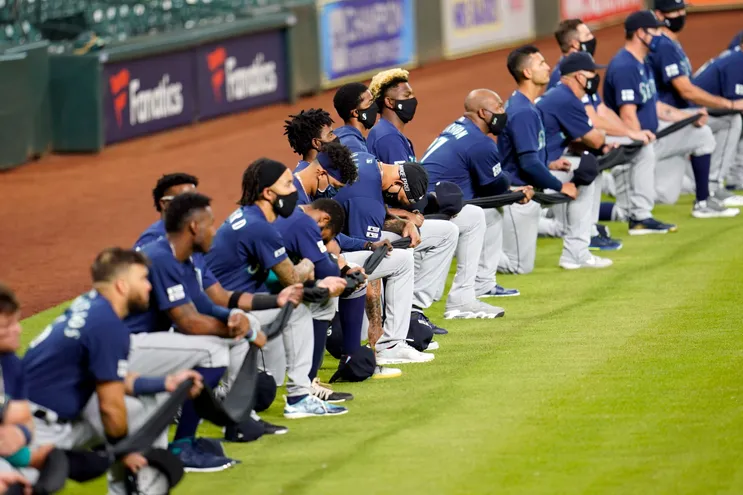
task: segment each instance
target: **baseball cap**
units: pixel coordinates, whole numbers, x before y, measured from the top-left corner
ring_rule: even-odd
[[[403,183],[403,189],[410,203],[419,203],[426,195],[428,184],[428,176],[426,171],[420,164],[413,162],[405,162],[399,166],[399,172],[401,180]]]
[[[654,8],[662,12],[671,12],[682,9],[686,8],[685,0],[654,0]]]
[[[565,75],[584,70],[587,71],[593,72],[597,69],[602,69],[606,67],[605,65],[600,65],[596,64],[592,56],[586,52],[575,52],[566,56],[560,64],[560,74]]]
[[[626,33],[633,33],[639,29],[659,28],[664,24],[657,19],[652,11],[646,10],[642,10],[633,13],[628,16],[625,21],[625,29]]]

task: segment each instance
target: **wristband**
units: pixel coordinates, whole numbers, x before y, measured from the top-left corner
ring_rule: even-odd
[[[165,382],[165,378],[161,377],[139,377],[134,381],[133,388],[133,392],[134,396],[149,395],[154,395],[166,391]]]
[[[345,276],[351,269],[352,268],[348,265],[346,265],[340,270],[341,276]]]
[[[228,306],[226,306],[230,309],[233,309],[238,308],[238,302],[240,298],[244,292],[240,291],[233,291],[229,299]]]
[[[116,445],[117,444],[121,441],[126,438],[126,435],[121,436],[117,437],[114,437],[108,434],[106,434],[106,439],[108,444],[112,446]]]
[[[252,301],[252,310],[255,311],[263,310],[272,309],[278,308],[278,296],[270,294],[254,294]]]
[[[22,424],[17,424],[19,425],[14,425],[24,434],[25,440],[25,444],[26,446],[30,444],[32,439],[32,434],[28,427]]]
[[[30,464],[31,458],[31,453],[30,449],[26,445],[12,455],[5,457],[5,460],[14,467],[20,467],[18,468],[26,467]]]
[[[246,337],[245,337],[248,342],[251,343],[255,342],[256,338],[257,340],[258,332],[253,329],[251,329]]]
[[[366,241],[364,244],[363,249],[366,250],[370,250],[371,252],[373,245],[373,243],[369,241]]]

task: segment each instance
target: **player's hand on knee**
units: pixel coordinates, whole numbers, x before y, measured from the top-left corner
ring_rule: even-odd
[[[706,108],[700,108],[698,112],[696,113],[702,114],[702,117],[697,120],[694,124],[697,127],[701,127],[705,125],[707,125],[709,117]]]
[[[743,99],[738,99],[740,100],[735,100],[733,103],[732,108],[736,110],[743,111]]]
[[[411,240],[410,247],[413,248],[417,247],[420,244],[421,240],[420,234],[416,225],[412,222],[408,221],[406,223],[402,233],[402,237],[410,237]]]
[[[0,426],[0,456],[7,457],[12,455],[18,451],[26,445],[26,439],[22,430],[16,426],[11,424],[12,425],[6,425]]]
[[[339,277],[326,277],[317,283],[317,286],[328,289],[331,297],[338,297],[345,289],[347,285],[347,281],[343,278]]]
[[[527,186],[519,187],[512,189],[516,192],[522,192],[526,197],[518,202],[520,204],[525,204],[532,200],[534,194],[534,190],[532,186],[528,185]]]
[[[548,167],[550,170],[557,171],[566,171],[566,172],[571,170],[571,162],[565,158],[558,158],[558,159],[550,163]]]
[[[294,284],[284,288],[278,295],[277,300],[278,307],[284,307],[287,303],[291,303],[294,307],[298,307],[302,302],[304,289],[303,284]]]
[[[137,473],[141,468],[146,467],[148,463],[145,457],[138,453],[130,453],[122,458],[121,461],[127,469],[133,473]]]
[[[255,339],[252,343],[252,345],[254,345],[259,348],[263,348],[267,342],[267,338],[266,334],[262,331],[258,331],[258,333]]]
[[[192,379],[194,383],[189,391],[189,397],[194,398],[200,395],[203,388],[203,376],[194,370],[183,370],[178,372],[171,374],[166,377],[165,384],[166,391],[173,393],[177,389],[180,384],[187,380]]]
[[[245,337],[250,330],[250,322],[244,312],[233,310],[230,315],[227,324],[228,337],[238,340]]]
[[[298,275],[301,281],[314,280],[314,263],[308,259],[304,257],[296,266]]]
[[[564,195],[565,194],[575,200],[578,196],[578,191],[577,187],[574,183],[570,182],[567,182],[563,184],[561,191]]]
[[[382,239],[382,240],[375,242],[371,243],[370,250],[372,251],[376,251],[379,247],[386,246],[388,251],[388,253],[392,251],[393,247],[390,240],[388,239]]]

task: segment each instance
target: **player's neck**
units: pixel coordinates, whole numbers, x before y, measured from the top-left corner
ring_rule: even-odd
[[[390,187],[398,180],[399,176],[399,166],[397,165],[384,164],[378,161],[378,166],[379,166],[381,175],[382,189],[385,190]]]
[[[170,244],[174,257],[180,262],[184,262],[190,258],[193,254],[193,240],[189,236],[178,233],[167,233],[166,236]]]
[[[362,123],[361,123],[356,119],[352,119],[343,123],[346,125],[352,127],[358,130],[362,135],[363,136],[366,130],[366,129]]]
[[[126,300],[118,294],[115,291],[109,284],[94,284],[94,288],[100,296],[107,300],[118,317],[123,320],[125,318],[129,315],[129,306]]]
[[[263,212],[264,216],[269,223],[273,223],[278,218],[275,212],[272,204],[266,200],[261,199],[257,201],[256,200],[255,205]]]
[[[531,80],[521,82],[518,87],[518,91],[528,98],[533,104],[542,93],[545,87],[534,84]]]
[[[648,49],[644,45],[640,46],[636,43],[630,43],[625,44],[625,49],[636,58],[639,62],[644,62],[645,59],[648,53]]]
[[[463,116],[469,120],[476,126],[485,134],[489,134],[489,130],[487,126],[484,122],[480,120],[475,118],[476,113],[472,112],[465,112]]]
[[[665,27],[661,27],[661,33],[674,41],[678,41],[678,34]]]
[[[562,77],[561,81],[564,86],[567,86],[578,99],[582,99],[585,95],[585,89],[580,86],[575,79],[563,78]]]
[[[303,156],[303,160],[309,163],[310,163],[316,159],[318,152],[318,151],[313,148],[313,149],[308,150]]]
[[[391,123],[397,130],[403,133],[405,125],[400,119],[394,111],[387,109],[383,110],[382,118]]]
[[[312,177],[314,174],[314,172],[312,164],[299,172],[295,173],[295,175],[299,180],[301,186],[304,191],[308,197],[312,197],[316,194],[317,190],[317,181],[315,181],[314,187],[313,184]]]

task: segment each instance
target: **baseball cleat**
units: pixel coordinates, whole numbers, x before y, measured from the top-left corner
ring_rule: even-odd
[[[651,217],[647,219],[638,221],[636,220],[630,219],[629,224],[629,229],[628,233],[631,235],[641,235],[664,234],[677,231],[676,225],[663,223]]]
[[[226,457],[216,455],[201,451],[192,441],[192,439],[184,439],[170,444],[169,450],[181,460],[185,472],[201,472],[205,473],[222,471],[228,469],[234,465],[236,461]]]
[[[372,379],[381,379],[394,378],[398,377],[402,375],[401,369],[388,367],[376,366]]]
[[[737,216],[741,211],[737,208],[727,208],[719,201],[711,197],[706,200],[695,202],[692,212],[692,216],[696,218],[715,218],[732,217]]]
[[[711,195],[724,206],[729,208],[736,207],[743,207],[743,196],[735,195],[724,189],[719,189]]]
[[[414,309],[411,314],[411,318],[418,317],[418,322],[431,328],[434,334],[439,335],[444,335],[449,334],[447,330],[438,326],[431,321],[422,311]]]
[[[264,435],[282,435],[288,433],[289,429],[285,426],[275,425],[261,419],[259,415],[255,411],[251,411],[250,417],[257,422],[262,426],[264,431]]]
[[[336,392],[331,389],[329,385],[322,384],[317,377],[312,382],[312,395],[324,401],[331,403],[338,403],[353,400],[353,395],[349,393]]]
[[[376,363],[381,366],[385,365],[402,364],[423,363],[432,361],[436,357],[432,354],[426,354],[415,349],[403,341],[390,348],[377,351],[376,356]]]
[[[501,297],[510,297],[519,296],[520,294],[519,290],[515,289],[505,288],[499,285],[495,285],[495,286],[487,292],[476,297],[478,298]]]
[[[226,452],[222,444],[218,439],[214,438],[209,438],[201,437],[194,440],[195,447],[199,450],[206,453],[221,457],[227,458]]]
[[[306,395],[302,400],[292,405],[289,404],[287,399],[284,410],[284,417],[288,419],[297,419],[310,417],[337,416],[345,414],[349,411],[344,407],[331,404],[318,398],[313,395]]]
[[[438,342],[432,341],[431,341],[425,351],[432,351],[440,349],[438,348],[440,347]]]
[[[614,263],[612,260],[605,258],[597,257],[599,256],[590,255],[590,257],[581,263],[577,263],[561,261],[559,266],[564,269],[571,270],[583,268],[605,268],[610,266]]]
[[[589,251],[614,251],[619,250],[624,246],[621,242],[610,238],[599,236],[593,236],[589,245]]]
[[[477,300],[470,303],[447,310],[444,314],[444,319],[492,319],[504,316],[505,309],[490,305]]]

